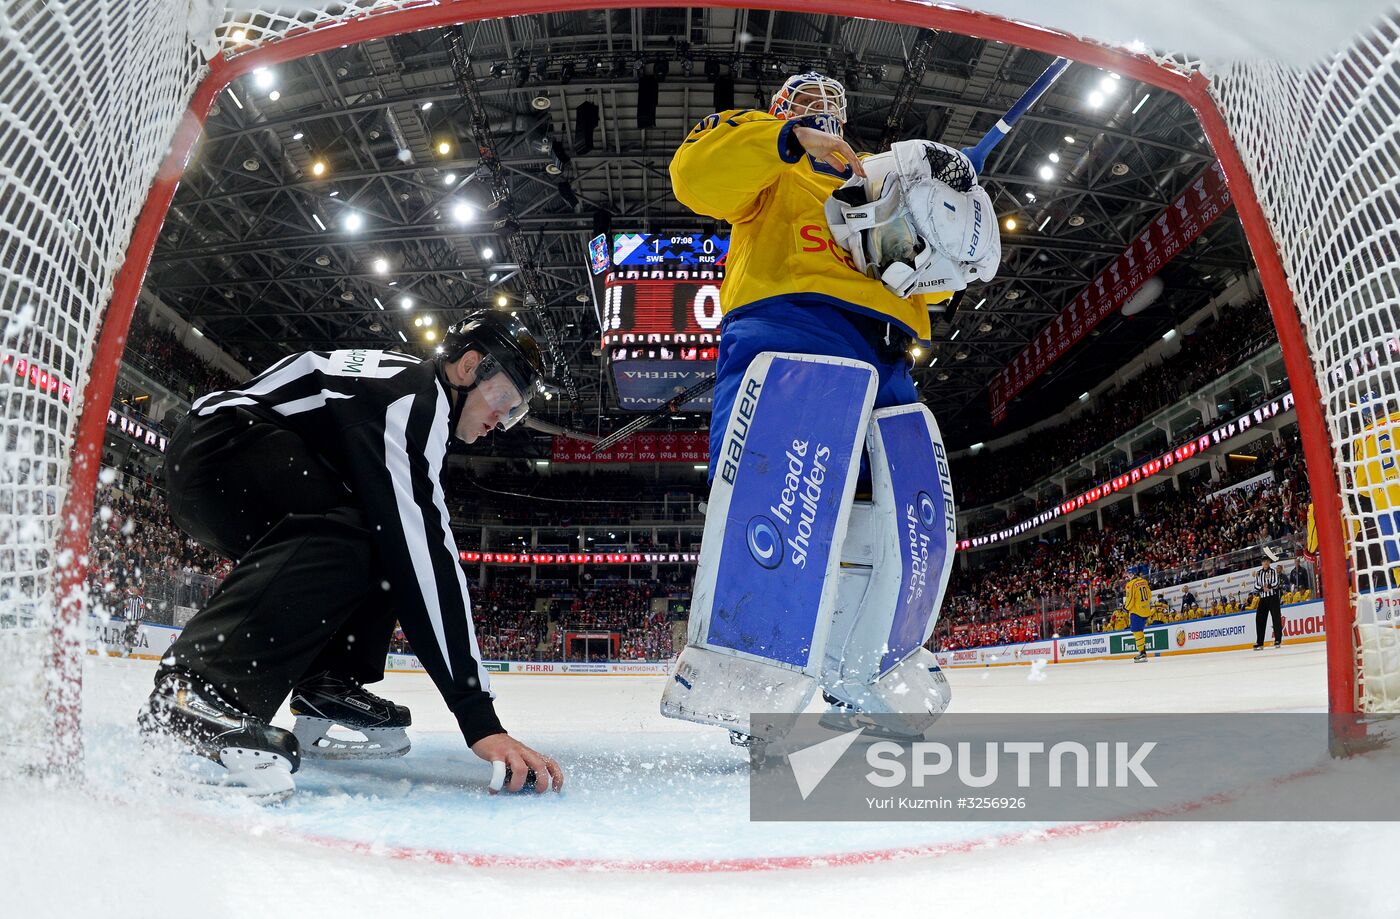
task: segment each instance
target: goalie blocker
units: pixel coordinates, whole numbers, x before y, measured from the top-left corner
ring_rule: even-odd
[[[932,632],[952,564],[953,506],[946,459],[934,417],[920,405],[872,411],[877,375],[869,364],[843,358],[764,352],[748,366],[726,430],[712,490],[688,629],[688,643],[662,696],[661,711],[666,716],[722,726],[747,737],[771,740],[779,726],[750,720],[754,712],[790,713],[803,711],[819,687],[858,712],[908,714],[907,734],[920,734],[947,708],[948,686],[922,645]],[[863,444],[869,441],[873,502],[853,503]]]

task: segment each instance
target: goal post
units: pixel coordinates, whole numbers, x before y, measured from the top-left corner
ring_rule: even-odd
[[[88,531],[108,408],[137,296],[170,203],[215,99],[232,80],[253,70],[371,39],[503,16],[631,8],[634,0],[500,0],[486,8],[474,0],[334,0],[261,8],[255,0],[222,16],[216,0],[150,0],[137,4],[12,0],[0,10],[0,345],[43,376],[0,372],[0,437],[7,455],[0,465],[0,618],[0,626],[40,638],[47,729],[39,742],[55,765],[77,762]],[[1399,383],[1393,368],[1400,355],[1395,203],[1400,144],[1397,138],[1397,7],[1372,22],[1357,22],[1351,42],[1323,61],[1295,67],[1277,60],[1213,61],[1157,56],[995,15],[912,0],[719,0],[703,5],[870,18],[999,41],[1109,70],[1183,97],[1195,111],[1223,169],[1270,304],[1297,404],[1298,422],[1316,511],[1327,631],[1329,709],[1342,718],[1364,711],[1400,710],[1400,643],[1391,602],[1400,598],[1400,518],[1394,520],[1385,462],[1392,417],[1400,424]],[[652,0],[651,7],[694,7],[693,1]],[[0,703],[0,721],[9,721],[19,706]]]

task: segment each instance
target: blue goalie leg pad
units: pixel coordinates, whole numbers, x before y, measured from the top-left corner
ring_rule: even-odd
[[[843,577],[823,658],[822,688],[839,703],[867,714],[905,714],[906,733],[920,734],[948,707],[950,690],[932,655],[922,647],[932,634],[952,569],[956,542],[954,505],[947,457],[936,421],[923,405],[910,405],[874,411],[867,439],[872,475],[872,504],[854,510],[843,552]]]
[[[870,365],[849,359],[763,352],[749,364],[730,415],[711,491],[688,629],[688,643],[662,696],[663,715],[718,725],[760,737],[767,728],[748,722],[752,712],[799,712],[815,692],[837,588],[840,554],[876,384],[876,372]]]

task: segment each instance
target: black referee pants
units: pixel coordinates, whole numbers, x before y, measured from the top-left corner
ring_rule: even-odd
[[[1281,642],[1282,638],[1281,605],[1281,597],[1276,594],[1272,596],[1261,596],[1256,612],[1256,645],[1263,645],[1266,625],[1266,618],[1272,617],[1273,634],[1275,643]]]
[[[237,561],[237,565],[164,656],[160,672],[182,668],[206,679],[230,701],[257,718],[270,719],[299,679],[324,672],[369,683],[381,679],[394,621],[368,526],[353,496],[326,462],[314,454],[299,435],[264,421],[242,409],[227,409],[206,417],[188,416],[169,442],[165,466],[171,516],[184,531],[210,549]]]

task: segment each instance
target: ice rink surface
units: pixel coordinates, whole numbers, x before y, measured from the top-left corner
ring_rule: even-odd
[[[150,685],[151,662],[89,658],[86,676],[87,787],[81,791],[22,781],[0,788],[0,883],[6,916],[415,916],[860,916],[910,910],[990,916],[1179,915],[1400,915],[1400,898],[1387,871],[1400,840],[1395,824],[1237,823],[1222,806],[1220,822],[1063,825],[934,821],[894,823],[750,823],[745,755],[719,730],[662,719],[657,712],[661,678],[602,676],[502,676],[494,679],[502,721],[520,738],[559,759],[569,774],[562,796],[491,797],[484,790],[490,769],[471,754],[427,677],[393,673],[374,689],[413,709],[412,750],[405,758],[374,763],[308,763],[297,776],[299,792],[286,804],[270,806],[177,799],[142,773],[130,724]],[[949,675],[959,712],[1180,712],[1319,711],[1325,708],[1323,645],[1313,644],[1255,653],[1247,651],[1159,658],[1141,666],[1122,661],[954,670]]]

